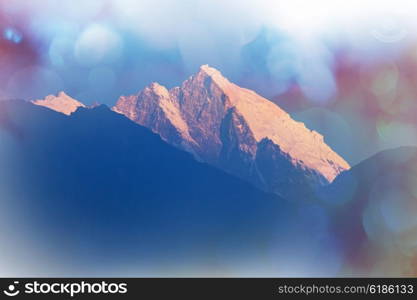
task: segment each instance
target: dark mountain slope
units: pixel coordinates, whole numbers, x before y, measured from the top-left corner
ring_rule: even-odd
[[[0,158],[2,195],[6,195],[14,209],[13,214],[14,218],[25,225],[28,232],[36,242],[41,242],[52,254],[68,255],[85,263],[84,258],[91,264],[106,261],[106,266],[112,262],[118,265],[119,261],[145,263],[152,266],[159,263],[165,267],[182,259],[215,262],[223,266],[230,258],[239,259],[262,256],[266,266],[272,266],[270,259],[276,259],[278,249],[291,248],[291,237],[304,228],[304,223],[296,218],[298,208],[279,197],[261,192],[249,184],[208,165],[196,162],[190,154],[179,150],[163,142],[158,135],[103,106],[92,109],[81,108],[71,115],[67,116],[33,104],[20,101],[0,102],[0,110],[8,118],[2,118],[0,129],[4,150]]]

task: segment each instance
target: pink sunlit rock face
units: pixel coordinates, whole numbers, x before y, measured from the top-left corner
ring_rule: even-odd
[[[218,70],[203,64],[198,72],[185,81],[181,86],[168,90],[155,82],[136,95],[120,97],[113,110],[148,128],[157,133],[166,141],[193,154],[196,159],[211,164],[248,181],[265,190],[289,197],[297,197],[309,192],[314,186],[327,184],[333,181],[338,174],[350,168],[348,163],[325,143],[322,135],[305,127],[303,123],[295,121],[288,114],[275,104],[250,90],[242,88],[230,82]]]
[[[44,99],[31,101],[36,105],[38,105],[43,106],[56,111],[60,112],[64,114],[69,115],[74,112],[80,107],[84,107],[86,106],[82,103],[72,98],[63,92],[60,92],[57,96],[53,95],[49,95]]]

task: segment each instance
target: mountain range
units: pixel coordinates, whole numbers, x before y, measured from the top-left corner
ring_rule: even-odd
[[[202,66],[198,73],[192,76],[180,86],[169,90],[155,82],[134,96],[121,97],[113,109],[102,105],[89,107],[63,93],[30,102],[14,100],[0,102],[0,188],[4,197],[11,200],[8,208],[2,201],[0,211],[14,220],[26,220],[18,224],[38,240],[45,241],[45,251],[78,258],[80,264],[94,269],[94,262],[137,264],[133,275],[173,275],[169,271],[192,261],[199,265],[190,266],[187,275],[216,275],[208,270],[213,266],[229,266],[232,273],[239,269],[238,274],[253,276],[256,268],[261,276],[316,275],[370,275],[415,276],[417,268],[416,232],[417,194],[415,188],[417,169],[417,149],[410,147],[384,151],[351,168],[346,162],[325,144],[323,137],[293,119],[277,106],[253,92],[234,85],[213,68]],[[32,251],[26,255],[35,260],[39,259]],[[294,274],[284,267],[289,264]]]
[[[284,111],[275,104],[250,90],[242,88],[230,82],[217,70],[204,64],[197,73],[189,78],[179,87],[175,87],[169,90],[158,83],[151,84],[135,95],[121,97],[112,109],[137,123],[150,129],[168,143],[192,154],[196,160],[210,164],[251,183],[262,190],[275,193],[289,199],[306,197],[317,187],[331,183],[337,175],[350,168],[349,164],[326,144],[320,134],[305,127],[303,123],[295,121]],[[49,95],[46,99],[32,102],[63,113],[68,114],[85,105],[61,92],[58,96]]]
[[[283,252],[281,259],[291,254],[291,237],[300,235],[311,236],[310,218],[297,218],[298,204],[259,190],[252,185],[205,163],[198,162],[189,154],[166,143],[157,135],[104,106],[92,108],[80,108],[69,116],[23,101],[0,101],[0,111],[4,117],[0,123],[0,134],[3,149],[7,149],[0,157],[0,187],[3,197],[11,201],[2,203],[2,212],[18,222],[19,232],[29,232],[30,237],[43,242],[42,253],[48,253],[48,268],[39,268],[37,275],[52,275],[46,271],[53,267],[54,255],[71,257],[73,269],[96,268],[95,262],[106,261],[107,266],[114,264],[139,264],[134,274],[169,274],[173,264],[199,263],[198,271],[210,274],[212,265],[230,265],[231,270],[238,267],[249,276],[252,270],[248,261],[255,260],[262,265],[263,274],[276,274],[281,268],[277,263],[277,253]],[[41,260],[31,249],[26,264]],[[61,265],[57,274],[69,274]],[[310,250],[318,256],[322,251]],[[11,207],[3,206],[7,202]]]

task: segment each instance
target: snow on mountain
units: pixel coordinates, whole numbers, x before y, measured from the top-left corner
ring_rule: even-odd
[[[181,115],[180,108],[177,102],[172,99],[167,89],[157,83],[152,83],[136,96],[120,97],[117,104],[113,109],[114,111],[125,115],[130,119],[137,123],[147,127],[164,137],[164,139],[177,146],[181,146],[190,151],[192,150],[187,147],[187,143],[197,145],[191,136],[189,130],[188,125]]]
[[[303,123],[295,121],[288,114],[275,104],[252,91],[233,84],[217,70],[204,64],[198,72],[181,85],[170,90],[154,82],[136,95],[120,97],[113,110],[122,114],[157,133],[167,142],[194,154],[197,159],[211,164],[251,182],[263,189],[285,196],[294,197],[301,196],[316,186],[332,182],[337,175],[350,168],[348,163],[325,143],[322,135],[305,127]]]
[[[49,95],[44,99],[31,101],[33,104],[43,106],[56,111],[59,112],[69,115],[74,112],[80,107],[84,107],[86,106],[82,103],[74,99],[63,92],[61,91],[57,96],[53,95]]]

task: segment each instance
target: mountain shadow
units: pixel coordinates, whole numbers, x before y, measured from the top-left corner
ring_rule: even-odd
[[[299,207],[275,195],[263,192],[243,181],[206,164],[197,162],[190,154],[167,144],[156,134],[102,105],[91,109],[80,108],[69,116],[24,101],[2,101],[0,111],[8,118],[1,118],[0,131],[4,151],[0,152],[0,187],[4,196],[5,210],[44,251],[50,255],[50,265],[54,256],[63,257],[74,264],[71,270],[80,270],[79,264],[90,271],[100,268],[107,270],[112,266],[129,265],[134,269],[133,275],[174,275],[175,266],[193,266],[183,274],[212,274],[210,268],[223,270],[223,275],[233,270],[239,274],[258,275],[251,267],[243,271],[252,260],[263,266],[260,275],[274,275],[283,270],[282,261],[286,255],[297,255],[293,250],[295,241],[303,241],[302,234],[312,237],[310,224],[314,221],[309,217],[299,217]],[[55,274],[69,274],[59,263]],[[37,275],[50,275],[46,268],[36,270]]]

